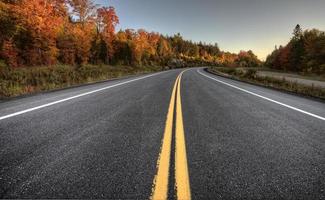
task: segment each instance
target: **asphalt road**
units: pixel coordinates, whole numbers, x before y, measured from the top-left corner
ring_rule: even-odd
[[[173,70],[146,76],[133,77],[10,100],[0,103],[0,198],[69,198],[146,199],[153,197],[156,192],[164,194],[164,184],[167,184],[168,198],[217,199],[325,199],[325,103],[216,76],[195,68],[186,71],[180,76],[181,70]]]

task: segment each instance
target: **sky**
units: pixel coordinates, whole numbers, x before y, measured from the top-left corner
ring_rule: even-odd
[[[120,20],[120,25],[116,28],[123,29],[129,28],[136,29],[142,28],[148,31],[153,31],[161,33],[165,35],[173,35],[179,32],[186,39],[197,42],[218,43],[221,50],[237,53],[241,50],[252,50],[260,59],[264,60],[268,54],[272,52],[276,45],[284,45],[290,40],[294,27],[299,23],[303,29],[309,29],[316,28],[325,31],[325,0],[95,0],[96,3],[103,6],[114,6],[118,15]]]

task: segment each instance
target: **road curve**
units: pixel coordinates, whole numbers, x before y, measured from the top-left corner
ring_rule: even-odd
[[[0,103],[0,198],[87,198],[110,199],[152,199],[157,177],[161,176],[163,187],[167,186],[162,195],[181,199],[182,187],[187,188],[183,198],[202,199],[320,199],[325,198],[325,116],[325,103],[216,76],[206,72],[201,68],[185,70],[180,79],[181,69],[105,82],[97,84],[73,88],[16,99]],[[160,162],[162,154],[168,161]],[[167,173],[158,174],[160,168]],[[167,176],[168,182],[163,181]]]

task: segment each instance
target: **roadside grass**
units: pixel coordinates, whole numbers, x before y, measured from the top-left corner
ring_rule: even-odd
[[[161,67],[153,66],[140,67],[122,66],[96,65],[87,65],[80,67],[76,67],[65,65],[45,66],[35,67],[17,68],[13,69],[6,66],[4,63],[0,62],[0,98],[4,98],[50,90],[63,88],[76,85],[101,81],[124,76],[148,73],[162,70]]]
[[[303,72],[299,73],[298,72],[284,71],[272,69],[266,67],[262,67],[257,69],[259,70],[257,71],[262,72],[273,72],[281,74],[283,74],[288,77],[297,78],[301,78],[310,80],[321,81],[325,81],[325,74],[319,74]]]
[[[264,76],[257,76],[257,69],[251,68],[246,69],[240,68],[236,68],[214,67],[209,67],[208,71],[222,76],[258,85],[281,90],[291,92],[302,95],[307,96],[319,98],[325,100],[325,88],[320,87],[312,85],[311,86],[298,83],[294,81],[290,81],[283,78],[281,79],[272,77]]]

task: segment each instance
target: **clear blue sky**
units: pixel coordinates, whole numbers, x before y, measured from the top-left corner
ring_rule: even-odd
[[[172,35],[179,32],[186,39],[211,43],[217,42],[222,50],[229,51],[237,53],[240,50],[253,50],[262,60],[273,50],[275,45],[286,44],[290,38],[293,29],[298,22],[304,29],[317,28],[325,31],[325,0],[95,0],[96,3],[107,6],[110,5],[115,7],[120,20],[120,24],[118,28],[131,28],[136,29],[143,28],[149,31],[155,31],[164,34]]]

